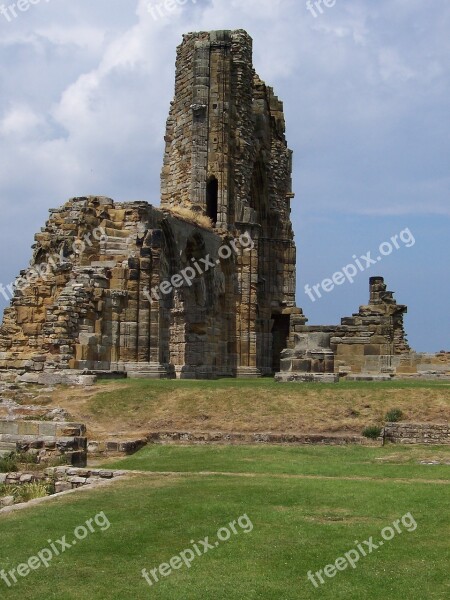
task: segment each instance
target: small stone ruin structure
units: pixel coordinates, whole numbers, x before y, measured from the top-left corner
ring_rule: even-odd
[[[87,447],[86,426],[80,423],[60,422],[53,422],[16,420],[14,421],[1,419],[0,424],[0,457],[13,453],[18,453],[34,455],[40,462],[45,463],[62,457],[70,464],[77,466],[85,466],[87,461]]]
[[[294,327],[294,331],[290,338],[290,347],[282,353],[281,371],[276,377],[278,381],[299,381],[338,382],[338,374],[344,375],[364,373],[360,378],[387,379],[396,372],[396,366],[401,366],[401,357],[411,355],[404,331],[403,316],[407,311],[407,307],[396,303],[392,292],[388,291],[382,277],[371,277],[370,282],[370,297],[368,306],[360,306],[359,312],[350,317],[342,318],[340,326],[307,326],[300,323]]]
[[[334,354],[330,346],[330,334],[318,332],[312,333],[294,333],[294,337],[296,341],[294,350],[287,349],[282,352],[281,357],[281,372],[276,375],[276,379],[281,382],[292,381],[335,383],[338,381],[338,377],[334,372]]]

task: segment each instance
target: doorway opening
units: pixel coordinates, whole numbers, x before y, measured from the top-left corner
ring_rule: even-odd
[[[272,315],[272,319],[274,322],[272,329],[272,369],[275,374],[280,371],[280,358],[281,353],[287,346],[290,329],[290,315]]]

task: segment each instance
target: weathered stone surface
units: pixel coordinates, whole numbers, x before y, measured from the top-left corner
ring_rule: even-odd
[[[5,496],[1,498],[0,499],[0,507],[6,507],[14,505],[14,497],[12,496]]]
[[[330,334],[321,332],[312,332],[308,333],[294,333],[295,345],[294,349],[286,349],[281,354],[281,371],[275,375],[275,379],[279,382],[307,382],[330,383],[337,383],[339,379],[338,375],[334,374],[334,354],[330,346]]]
[[[275,375],[276,381],[281,382],[291,382],[314,383],[339,383],[339,375],[332,373],[321,374],[317,373],[291,372],[280,372]]]
[[[426,424],[404,423],[387,423],[384,428],[382,434],[384,441],[395,443],[408,444],[432,444],[436,445],[443,444],[447,445],[450,444],[450,424]]]
[[[365,381],[384,382],[389,381],[393,378],[388,375],[380,375],[364,373],[359,374],[348,375],[346,379],[348,381]]]
[[[109,470],[99,471],[88,471],[84,469],[75,469],[68,467],[47,468],[43,472],[33,473],[10,473],[0,474],[0,483],[8,484],[18,486],[36,482],[54,484],[56,494],[73,490],[83,487],[87,485],[93,486],[101,484],[119,477],[127,475],[127,471],[113,471]],[[10,496],[0,497],[0,510],[5,509],[1,512],[7,512],[7,507],[14,506],[14,497]],[[27,504],[33,505],[33,500]]]
[[[73,423],[31,421],[8,421],[0,420],[0,451],[2,447],[7,449],[37,455],[40,462],[44,462],[64,455],[69,463],[78,466],[85,466],[87,461],[87,449],[86,426],[82,424]]]
[[[371,277],[370,282],[370,296],[369,305],[361,306],[359,312],[350,317],[343,318],[340,325],[318,326],[309,326],[295,323],[289,339],[288,352],[294,350],[299,334],[321,334],[330,336],[330,346],[334,356],[334,371],[342,376],[363,373],[366,380],[375,380],[374,375],[379,375],[378,380],[384,380],[389,379],[389,374],[394,374],[396,370],[393,366],[400,357],[409,354],[410,349],[407,343],[403,325],[403,316],[407,310],[406,306],[397,304],[393,297],[393,293],[388,291],[382,277]]]
[[[70,482],[66,482],[62,481],[63,482],[56,482],[55,485],[55,493],[60,493],[64,491],[70,490],[72,489],[72,485]]]
[[[259,444],[265,443],[270,444],[290,444],[313,445],[319,444],[330,445],[361,444],[367,443],[367,439],[361,436],[332,434],[308,434],[258,433],[241,433],[233,432],[229,433],[219,432],[155,432],[148,435],[149,442],[154,444],[189,443],[201,444],[214,443]]]

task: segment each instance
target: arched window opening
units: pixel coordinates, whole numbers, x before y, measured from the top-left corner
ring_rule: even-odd
[[[207,183],[206,196],[206,209],[207,215],[212,221],[215,226],[217,222],[218,212],[218,182],[217,178],[213,176],[209,179]]]

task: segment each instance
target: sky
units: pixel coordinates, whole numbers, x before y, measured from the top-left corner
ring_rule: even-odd
[[[0,283],[6,286],[29,264],[34,235],[44,225],[50,208],[56,208],[73,196],[104,195],[119,201],[144,200],[159,206],[159,182],[163,156],[165,123],[173,95],[176,48],[185,32],[244,28],[254,39],[254,68],[284,102],[288,142],[294,153],[292,219],[297,243],[297,300],[311,324],[335,324],[368,302],[369,276],[382,275],[399,303],[409,305],[405,323],[411,348],[424,352],[450,350],[449,331],[450,117],[450,3],[446,0],[329,0],[307,6],[306,0],[74,0],[20,0],[21,11],[12,0],[0,0]],[[326,281],[344,270],[349,276],[332,290]],[[9,303],[0,295],[0,311]]]

